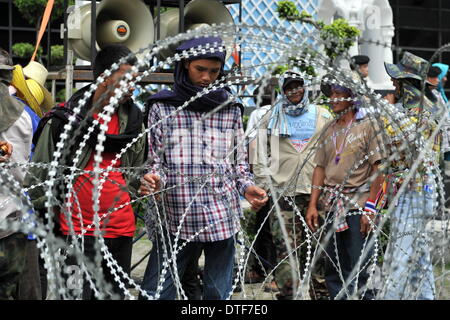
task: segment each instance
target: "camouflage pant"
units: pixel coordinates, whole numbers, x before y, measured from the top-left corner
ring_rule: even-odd
[[[11,300],[17,298],[17,293],[19,278],[24,268],[25,263],[26,241],[26,236],[21,233],[15,233],[4,238],[0,239],[0,300]]]
[[[289,242],[292,252],[292,256],[296,261],[298,269],[293,271],[297,273],[298,279],[304,276],[305,266],[307,258],[307,248],[305,226],[298,215],[296,215],[293,209],[287,202],[282,199],[279,202],[284,225],[287,231]],[[292,277],[292,267],[289,261],[288,253],[275,208],[271,214],[271,220],[273,236],[277,255],[277,263],[283,261],[278,267],[275,272],[275,280],[280,290],[281,296],[291,296],[293,291],[292,286],[293,282]],[[325,299],[329,296],[325,285],[324,272],[324,266],[325,258],[323,254],[317,260],[311,273],[310,282],[310,293],[311,299]],[[308,195],[295,196],[295,203],[304,220],[310,197]],[[317,243],[312,242],[311,257],[312,258]]]

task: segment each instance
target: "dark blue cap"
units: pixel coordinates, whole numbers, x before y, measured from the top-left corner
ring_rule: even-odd
[[[179,54],[180,53],[185,50],[187,51],[193,48],[195,49],[201,46],[203,50],[208,43],[212,48],[216,48],[214,52],[209,51],[204,54],[200,54],[195,56],[191,56],[188,60],[192,60],[216,58],[220,60],[224,65],[226,57],[226,50],[219,51],[219,47],[223,45],[222,39],[218,37],[204,37],[200,38],[195,38],[188,40],[180,45],[176,50]]]

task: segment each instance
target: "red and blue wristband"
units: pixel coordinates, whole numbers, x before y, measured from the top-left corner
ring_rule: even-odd
[[[365,206],[364,211],[368,213],[369,214],[377,214],[376,205],[375,201],[371,199],[368,199],[365,204]]]

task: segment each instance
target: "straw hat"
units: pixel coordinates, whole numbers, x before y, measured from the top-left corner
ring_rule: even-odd
[[[45,87],[45,83],[48,73],[47,69],[38,62],[32,61],[24,68],[20,65],[16,65],[13,74],[13,79],[11,84],[18,90],[18,96],[26,101],[29,106],[36,112],[39,117],[42,117],[43,113],[47,112],[53,107],[54,103],[50,92]]]

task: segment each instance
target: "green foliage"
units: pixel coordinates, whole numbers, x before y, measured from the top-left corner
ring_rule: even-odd
[[[51,63],[52,65],[61,64],[63,63],[64,53],[64,46],[62,45],[54,45],[50,47],[51,51]]]
[[[290,68],[295,67],[296,67],[301,71],[308,75],[313,76],[311,77],[316,77],[317,75],[314,69],[314,67],[305,62],[307,56],[309,56],[313,58],[317,55],[317,51],[306,48],[300,55],[298,60],[296,57],[294,57],[289,58],[289,62]]]
[[[55,96],[55,103],[59,103],[67,101],[66,100],[65,95],[66,93],[66,89],[62,89],[58,91]],[[77,90],[78,89],[74,88],[72,90],[72,94],[74,94]]]
[[[352,46],[356,39],[356,37],[360,35],[360,31],[355,27],[349,25],[345,19],[336,19],[333,23],[329,25],[325,25],[320,32],[321,38],[325,41],[329,41],[328,45],[325,48],[325,52],[327,56],[333,59],[345,52]]]
[[[390,232],[390,220],[389,220],[385,222],[383,226],[382,231],[379,236],[379,248],[381,252],[378,256],[378,262],[380,265],[383,261],[384,256],[384,252],[386,252],[387,246],[389,242]],[[387,211],[388,210],[384,209],[380,211],[382,215],[386,214]]]
[[[247,115],[243,115],[243,125],[244,131],[246,130],[249,118],[249,116]]]
[[[244,217],[241,221],[241,225],[242,227],[244,232],[248,238],[248,239],[251,243],[254,240],[255,236],[256,217],[256,213],[250,209],[245,209],[243,212]]]
[[[62,89],[58,91],[55,96],[55,103],[60,103],[65,101],[65,94],[66,90],[64,89]]]
[[[50,47],[51,53],[51,59],[50,64],[55,66],[61,65],[65,65],[64,56],[64,46],[62,45],[54,45]],[[73,58],[73,64],[75,64],[77,58],[75,55]]]
[[[48,0],[13,0],[14,5],[16,6],[24,19],[28,21],[32,25],[36,25],[40,22],[46,7]],[[51,16],[51,21],[58,19],[63,16],[64,12],[64,0],[55,0]],[[74,4],[74,0],[69,0],[68,2],[69,6]]]
[[[313,50],[307,49],[305,49],[298,58],[296,57],[290,57],[287,65],[280,65],[276,67],[272,73],[272,75],[280,75],[287,71],[287,70],[292,69],[296,67],[302,72],[312,77],[316,77],[317,75],[313,66],[307,64],[303,61],[307,54],[308,54],[313,58],[316,56],[317,52]],[[276,90],[279,94],[280,90],[277,86]]]
[[[350,26],[345,19],[336,19],[332,24],[327,25],[322,21],[313,21],[311,15],[303,11],[300,14],[296,7],[295,3],[291,1],[280,1],[277,5],[277,11],[280,18],[289,20],[290,21],[300,21],[311,24],[319,30],[321,38],[327,43],[325,50],[326,55],[333,61],[338,56],[345,52],[354,44],[356,37],[360,35],[360,31],[355,27]]]
[[[290,61],[288,65],[280,65],[276,67],[272,73],[272,75],[280,75],[287,71],[288,70],[293,68],[294,67],[298,67],[299,70],[304,73],[313,77],[317,76],[313,67],[309,65],[307,65],[302,61],[295,58],[290,58],[291,61]]]
[[[175,8],[167,7],[160,7],[160,13],[162,14],[170,10],[174,9]],[[156,6],[155,9],[156,11]]]
[[[12,46],[12,50],[13,54],[21,58],[31,58],[35,49],[34,45],[30,43],[26,43],[22,42],[23,43],[17,43]],[[37,57],[40,57],[42,54],[42,49],[40,46],[37,52]]]
[[[139,236],[145,229],[145,223],[142,218],[144,217],[147,209],[148,203],[148,199],[143,199],[142,201],[136,202],[132,204],[133,211],[137,217],[136,218],[136,228],[134,236],[135,237]]]
[[[62,45],[54,45],[52,46],[51,47],[51,55],[52,59],[58,60],[62,60],[64,56],[64,46]]]
[[[280,75],[287,71],[288,69],[289,71],[289,66],[287,65],[280,65],[276,67],[275,66],[274,72],[273,70],[272,75]]]
[[[290,21],[293,20],[290,18],[299,16],[300,14],[295,4],[291,1],[280,1],[277,3],[277,7],[276,11],[278,12],[280,18],[282,18],[286,19]]]

